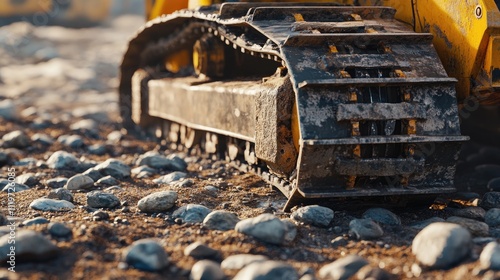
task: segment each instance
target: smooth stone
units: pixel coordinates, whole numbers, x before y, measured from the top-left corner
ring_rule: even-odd
[[[137,167],[131,170],[131,173],[135,175],[137,175],[141,173],[146,172],[152,174],[158,173],[157,172],[157,170],[146,165],[142,165],[142,166]]]
[[[72,203],[64,200],[57,200],[45,198],[38,198],[33,201],[29,206],[34,209],[36,210],[47,211],[69,211],[75,207]]]
[[[93,161],[87,160],[80,162],[78,169],[78,170],[82,171],[83,170],[87,171],[86,170],[96,167],[94,166],[97,166],[97,163]],[[104,177],[104,175],[103,174],[100,178]],[[98,180],[93,180],[96,181]],[[85,173],[84,175],[86,175]]]
[[[70,170],[76,168],[79,164],[79,162],[77,158],[73,155],[67,152],[63,151],[55,151],[49,158],[46,163],[47,163],[48,167],[54,169],[68,169]]]
[[[496,240],[496,238],[490,237],[476,237],[472,239],[472,242],[475,244],[483,245]]]
[[[30,187],[32,187],[38,184],[39,183],[39,179],[32,173],[27,173],[18,176],[15,178],[15,182],[21,184],[26,185]]]
[[[372,267],[367,265],[367,266],[362,267],[356,274],[357,279],[362,280],[393,280],[397,278],[396,276],[380,268],[376,267]]]
[[[196,262],[191,269],[190,280],[222,280],[226,278],[219,264],[213,261],[207,260],[201,260]]]
[[[9,159],[9,155],[6,153],[0,150],[0,165],[8,163]]]
[[[384,233],[381,227],[377,223],[370,219],[353,219],[349,224],[350,233],[354,235],[358,239],[363,239],[361,240],[370,239],[375,239],[381,237]]]
[[[500,226],[500,208],[492,208],[488,210],[485,215],[485,223],[489,225],[490,226],[497,227],[495,226]]]
[[[70,125],[70,129],[74,131],[85,132],[89,132],[93,134],[96,134],[98,130],[98,124],[95,120],[89,119],[82,119]]]
[[[47,180],[45,184],[50,188],[55,189],[63,188],[66,184],[68,180],[67,178],[62,177],[58,177],[56,178],[55,178]]]
[[[210,229],[215,230],[225,231],[234,229],[236,225],[240,220],[235,213],[223,210],[216,210],[208,214],[203,221],[203,223],[206,227]]]
[[[176,181],[174,185],[176,187],[183,188],[190,187],[194,186],[195,182],[191,179],[186,179],[186,178],[179,181]],[[211,196],[216,197],[217,197],[217,191],[219,190],[214,190],[215,187],[211,186],[207,186],[203,188],[205,191],[209,191]],[[211,187],[213,188],[210,188]]]
[[[114,194],[108,193],[101,191],[92,191],[92,192],[86,194],[87,200],[87,204],[89,207],[98,208],[114,208],[120,205],[120,200]]]
[[[58,188],[60,189],[55,189],[50,191],[48,195],[48,198],[51,199],[64,200],[69,202],[73,202],[74,200],[73,194],[69,190],[62,188]]]
[[[290,219],[283,219],[282,222],[284,223],[285,227],[285,235],[284,239],[285,243],[289,243],[293,241],[295,238],[297,234],[297,227],[294,222]]]
[[[106,176],[107,175],[109,175],[117,179],[121,179],[125,178],[130,177],[131,172],[131,168],[123,162],[119,160],[115,159],[109,159],[104,162],[94,167],[94,169],[98,171],[102,174]]]
[[[170,209],[174,206],[177,199],[177,193],[173,191],[163,191],[159,192],[155,192],[139,200],[137,206],[141,212],[152,213],[164,212]]]
[[[101,220],[108,220],[110,217],[108,213],[104,211],[100,210],[99,210],[92,213],[92,218],[93,216],[94,220],[100,221]]]
[[[0,180],[0,187],[1,187],[3,192],[17,193],[18,192],[25,191],[30,189],[30,187],[26,185],[17,183],[12,181],[8,181],[7,179],[2,179],[4,180]]]
[[[0,117],[9,120],[16,120],[18,116],[17,113],[17,108],[13,101],[10,99],[0,100]]]
[[[65,186],[66,189],[71,190],[78,190],[91,189],[94,185],[94,180],[90,177],[86,175],[80,174],[78,174],[74,176],[70,178],[69,178]]]
[[[15,261],[46,261],[52,259],[57,256],[59,252],[59,248],[48,239],[40,233],[32,230],[19,230],[16,232],[15,245]],[[10,238],[10,235],[5,235],[0,238],[0,261],[4,263],[9,260],[10,247],[14,245],[9,242]]]
[[[120,182],[113,177],[108,175],[108,176],[103,177],[96,181],[95,185],[100,187],[104,187],[118,185]]]
[[[500,239],[500,228],[490,228],[490,236],[496,238]]]
[[[140,166],[143,165],[149,166],[149,167],[162,170],[185,171],[187,167],[187,164],[181,158],[177,157],[171,158],[166,158],[168,157],[152,152],[154,153],[147,153],[143,155],[137,160],[136,165]]]
[[[35,218],[29,219],[24,221],[22,224],[26,226],[37,225],[50,223],[48,222],[51,222],[47,219],[43,217],[37,217]]]
[[[39,133],[35,133],[37,134],[32,135],[31,140],[32,141],[36,143],[39,143],[43,145],[48,146],[52,145],[55,141],[53,138],[46,134]]]
[[[437,269],[443,269],[448,268],[457,263],[471,254],[472,240],[470,232],[465,228],[457,224],[438,222],[431,224],[419,232],[414,239],[412,243],[412,252],[416,257],[419,262],[425,266]]]
[[[257,262],[253,262],[246,266],[241,270],[237,273],[233,280],[298,280],[299,276],[295,269],[290,265],[284,262],[269,260],[271,261]]]
[[[454,216],[458,216],[460,217],[473,219],[482,220],[485,218],[486,211],[483,208],[475,206],[471,206],[469,207],[456,209],[454,208],[446,208],[448,213]]]
[[[211,194],[212,194],[215,198],[218,192],[218,189],[214,186],[208,185],[203,188],[205,191]],[[185,180],[184,180],[178,185],[181,187],[188,187],[193,186],[193,182],[185,182],[190,180],[189,179]]]
[[[500,245],[495,241],[488,243],[483,249],[481,253],[479,258],[481,266],[481,268],[485,269],[489,269],[497,271],[500,270]]]
[[[187,174],[183,172],[176,171],[169,174],[165,175],[153,180],[154,183],[158,184],[162,184],[167,185],[185,178],[187,175]]]
[[[233,255],[228,257],[222,261],[221,265],[222,269],[227,270],[239,270],[248,265],[255,262],[263,262],[269,260],[266,256],[262,255],[244,254],[236,254],[238,255]]]
[[[186,161],[178,156],[174,155],[169,155],[171,156],[166,157],[172,161],[172,165],[169,168],[174,171],[186,171],[187,169],[188,163],[187,165]]]
[[[236,224],[235,229],[236,231],[253,237],[261,241],[273,244],[280,245],[284,243],[287,229],[287,225],[274,215],[266,213],[253,218],[249,218],[241,221]]]
[[[29,158],[24,158],[19,160],[19,161],[14,162],[13,166],[27,166],[32,167],[40,165],[38,160],[34,158],[28,157]]]
[[[482,199],[480,202],[480,206],[486,209],[496,208],[500,208],[500,192],[488,192],[484,194]]]
[[[422,221],[418,221],[410,224],[409,226],[415,229],[421,230],[422,229],[433,223],[440,222],[445,222],[445,220],[439,217],[433,217]]]
[[[316,205],[311,205],[299,208],[290,215],[293,220],[320,227],[326,227],[330,224],[334,217],[334,212],[332,209]]]
[[[84,141],[82,137],[78,135],[63,135],[59,137],[58,137],[57,141],[64,145],[74,149],[77,149],[82,147],[85,145]]]
[[[117,143],[121,141],[124,137],[123,133],[122,132],[117,130],[118,131],[113,131],[108,134],[106,138],[108,142],[113,143]]]
[[[106,154],[107,150],[106,146],[101,144],[92,144],[94,145],[87,146],[87,149],[88,153],[95,155],[102,155]]]
[[[399,216],[388,210],[383,208],[371,208],[369,209],[363,213],[362,218],[365,219],[371,219],[376,222],[383,224],[390,225],[394,226],[401,225],[401,220]]]
[[[201,242],[194,242],[187,246],[184,250],[184,255],[186,256],[190,256],[194,258],[199,259],[211,258],[217,255],[219,252],[209,247],[205,244]]]
[[[487,186],[488,190],[496,192],[500,191],[500,177],[492,179],[487,183]]]
[[[53,222],[48,225],[48,231],[52,236],[57,237],[67,237],[71,235],[72,235],[72,230],[63,223],[59,222]]]
[[[30,139],[24,132],[20,130],[15,130],[17,131],[13,131],[6,134],[2,137],[3,143],[3,147],[8,148],[17,148],[22,149],[27,147],[31,144],[31,140]]]
[[[469,230],[472,235],[477,236],[488,236],[489,232],[489,227],[486,223],[478,221],[471,219],[454,216],[453,216],[446,219],[447,222],[454,223],[460,225],[465,228]]]
[[[161,244],[157,240],[147,238],[149,239],[142,239],[134,242],[128,247],[124,250],[122,255],[123,259],[127,264],[140,270],[149,271],[159,271],[165,268],[169,264],[168,255]]]
[[[181,218],[184,222],[189,223],[202,223],[205,218],[211,211],[210,209],[202,205],[194,204],[188,204],[181,207],[173,212],[172,216],[174,219],[179,218]]]
[[[104,177],[106,176],[102,174],[97,170],[96,171],[95,167],[91,167],[84,171],[81,175],[84,175],[89,177],[95,182]]]
[[[357,273],[361,268],[369,264],[367,260],[359,256],[353,255],[348,256],[344,257],[322,267],[319,271],[319,276],[323,279],[342,280],[346,280]]]

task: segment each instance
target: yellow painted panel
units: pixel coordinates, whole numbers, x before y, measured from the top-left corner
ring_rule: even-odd
[[[162,15],[163,14],[169,14],[174,12],[175,11],[183,9],[188,8],[188,0],[157,0],[155,2],[151,12],[149,15],[149,19],[152,19]]]
[[[57,14],[54,16],[69,20],[73,20],[82,18],[92,22],[98,22],[103,20],[108,17],[111,6],[111,0],[71,0],[69,6],[68,10],[64,11],[60,9],[63,7],[57,7],[57,2],[54,3],[54,7],[53,9],[55,13],[61,12],[60,16]]]
[[[51,10],[52,2],[51,0],[27,0],[20,4],[12,4],[10,0],[0,0],[0,17],[18,16],[27,15],[33,14],[39,12],[43,12],[45,13]]]

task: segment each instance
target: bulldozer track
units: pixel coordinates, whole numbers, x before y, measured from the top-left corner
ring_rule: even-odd
[[[120,109],[125,124],[131,124],[133,115],[142,126],[165,118],[162,137],[189,149],[197,148],[230,160],[243,170],[255,172],[286,195],[289,199],[287,209],[307,198],[332,197],[359,197],[413,195],[425,195],[453,191],[454,164],[461,142],[468,139],[460,135],[454,87],[456,80],[447,76],[433,48],[431,34],[415,34],[405,25],[394,20],[395,9],[380,7],[361,7],[329,5],[293,5],[253,3],[227,3],[198,10],[184,10],[149,21],[131,41],[121,66],[120,95]],[[266,143],[251,126],[240,129],[212,127],[199,121],[164,111],[161,106],[167,106],[158,92],[165,89],[165,84],[183,80],[184,85],[195,87],[215,80],[190,78],[193,69],[175,74],[164,71],[162,64],[167,55],[190,47],[207,34],[223,43],[235,52],[273,62],[280,71],[266,79],[285,79],[290,81],[295,97],[300,128],[299,149],[293,171],[276,172],[256,157],[256,143]],[[432,152],[421,151],[420,147],[429,144],[435,146]],[[134,90],[134,74],[138,77],[141,86]],[[228,91],[235,92],[224,85],[216,84]]]

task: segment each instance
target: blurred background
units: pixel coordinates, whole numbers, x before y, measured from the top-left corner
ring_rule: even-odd
[[[33,118],[32,129],[43,128],[76,118],[85,117],[93,118],[100,122],[114,122],[118,118],[117,95],[116,90],[118,83],[118,67],[129,40],[144,22],[144,0],[0,0],[0,117],[11,119]]]

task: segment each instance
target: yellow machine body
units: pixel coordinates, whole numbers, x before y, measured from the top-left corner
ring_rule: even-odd
[[[452,0],[375,0],[299,1],[267,1],[245,1],[249,2],[334,2],[347,5],[380,6],[389,6],[397,9],[396,18],[411,25],[416,32],[428,32],[434,35],[434,45],[449,76],[458,79],[457,95],[460,103],[466,102],[467,97],[473,98],[485,104],[498,102],[500,93],[500,13],[499,9],[500,1],[496,0],[468,0],[464,1]],[[149,19],[181,9],[213,4],[224,1],[197,0],[169,0],[148,0],[146,6],[147,13]],[[181,61],[185,61],[185,56]],[[169,63],[174,60],[171,58]]]
[[[0,0],[0,17],[14,16],[19,15],[26,15],[33,14],[39,12],[47,12],[51,10],[52,4],[52,0],[40,0],[42,1],[36,0],[17,1],[5,0]]]
[[[104,21],[108,16],[111,8],[112,0],[66,0],[62,1],[52,0],[0,0],[0,18],[18,18],[39,24],[45,24],[50,22],[63,23],[68,22],[71,24],[80,21],[84,21],[88,23],[98,23]]]

